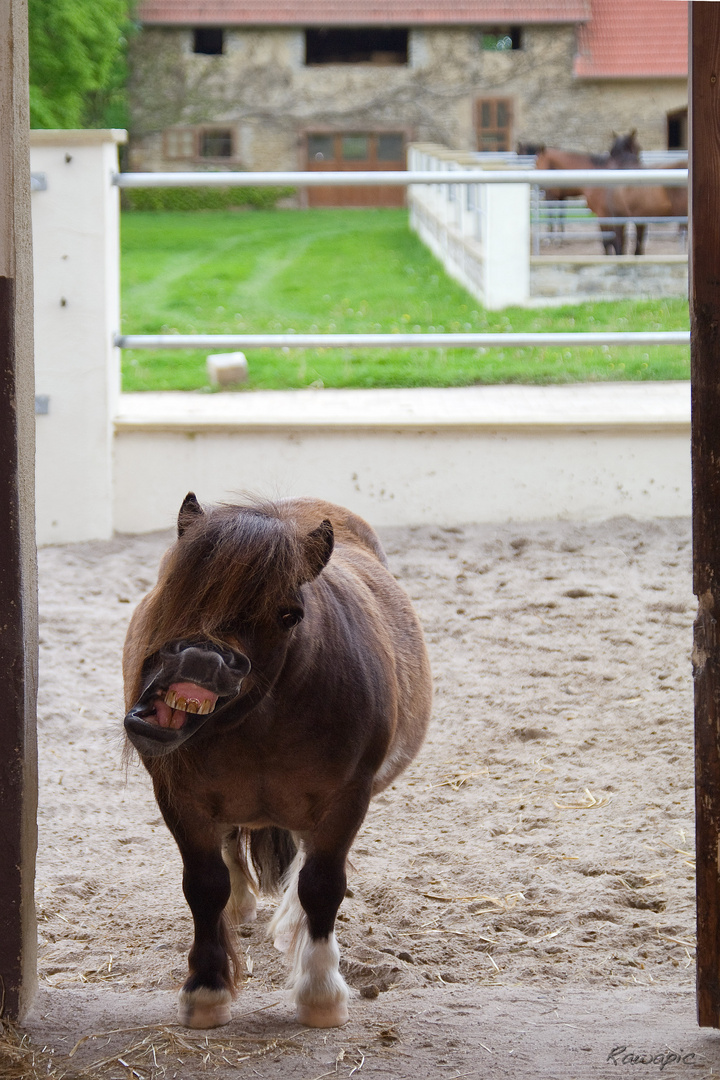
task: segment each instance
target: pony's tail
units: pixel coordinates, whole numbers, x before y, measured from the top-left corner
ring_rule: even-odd
[[[255,830],[240,828],[238,836],[238,858],[247,877],[254,876],[262,892],[271,895],[276,895],[281,892],[284,877],[297,853],[297,845],[291,832],[277,827],[268,827]]]
[[[237,950],[235,946],[235,936],[226,911],[222,911],[220,923],[220,935],[221,945],[225,952],[226,960],[223,974],[229,990],[234,998],[240,985],[242,976],[245,972],[245,965],[241,965]]]

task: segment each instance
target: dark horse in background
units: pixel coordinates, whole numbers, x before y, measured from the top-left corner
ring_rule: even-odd
[[[642,186],[619,186],[614,187],[587,189],[583,192],[589,209],[599,218],[616,219],[616,224],[600,225],[601,237],[606,254],[624,254],[626,225],[617,219],[625,219],[629,222],[634,220],[636,237],[634,255],[644,255],[648,223],[637,219],[648,218],[677,217],[688,218],[688,187]],[[611,163],[608,167],[621,169],[640,167],[629,159],[621,157],[617,162]],[[666,167],[672,169],[687,168],[687,162],[678,162]]]
[[[286,889],[270,928],[278,948],[291,954],[291,989],[300,1022],[321,1028],[346,1023],[348,990],[340,972],[334,923],[346,889],[346,858],[373,796],[388,786],[415,756],[424,738],[431,707],[431,679],[422,633],[409,601],[391,575],[377,535],[360,517],[331,504],[309,498],[227,505],[204,510],[190,493],[180,508],[177,541],[162,561],[157,585],[140,604],[131,621],[125,646],[126,732],[152,778],[157,803],[183,857],[183,890],[194,920],[194,940],[189,955],[189,974],[180,994],[180,1022],[193,1028],[206,1028],[228,1023],[239,972],[228,923],[254,920],[258,892]]]
[[[546,190],[546,199],[561,201],[570,196],[583,195],[589,208],[598,218],[633,220],[639,218],[688,217],[688,193],[686,187],[643,186],[585,187]],[[624,136],[616,136],[608,154],[600,156],[540,147],[535,162],[537,169],[641,169],[640,149],[634,130]],[[623,220],[600,224],[601,238],[606,255],[619,255],[624,253],[627,227]],[[644,254],[647,229],[647,223],[640,221],[635,224],[636,241],[634,255]],[[685,162],[677,162],[667,168],[687,168]]]
[[[613,133],[613,142],[609,151],[601,155],[542,146],[538,147],[535,159],[535,167],[539,170],[577,170],[640,167],[639,148],[634,130],[624,137]],[[567,198],[585,196],[587,201],[587,187],[544,188],[547,201],[564,202]],[[603,243],[615,243],[615,235],[607,230],[603,237]],[[561,232],[563,215],[561,211],[557,222]],[[591,189],[601,191],[606,189]]]

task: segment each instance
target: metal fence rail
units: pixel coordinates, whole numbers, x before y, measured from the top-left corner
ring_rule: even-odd
[[[316,334],[117,335],[114,342],[117,347],[129,349],[266,348],[432,347],[468,347],[472,348],[596,346],[625,345],[687,345],[690,340],[690,331],[610,332],[487,333],[345,334]]]
[[[230,187],[404,186],[419,185],[443,185],[526,184],[556,188],[586,186],[686,186],[688,181],[688,170],[655,168],[616,170],[540,170],[523,168],[492,171],[459,169],[416,171],[330,172],[221,172],[115,173],[111,182],[120,188]],[[690,339],[689,331],[652,332],[536,333],[301,334],[147,335],[118,334],[113,343],[123,349],[358,348],[476,348],[641,345],[687,345]]]
[[[113,173],[112,183],[121,188],[224,187],[288,187],[347,186],[389,186],[479,184],[532,184],[551,187],[651,186],[680,187],[688,185],[687,169],[569,170],[457,170],[442,171],[306,172],[225,172]]]

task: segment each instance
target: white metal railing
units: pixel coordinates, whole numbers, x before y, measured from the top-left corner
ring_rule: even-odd
[[[649,186],[680,187],[688,184],[688,169],[653,169],[517,170],[505,169],[496,171],[461,169],[449,171],[297,172],[189,172],[115,173],[111,181],[120,188],[229,187],[405,186],[417,185],[496,184],[534,184],[554,187]]]
[[[550,332],[459,333],[311,334],[118,335],[113,339],[116,347],[132,349],[250,348],[377,347],[463,347],[481,348],[504,347],[561,347],[572,345],[591,347],[617,345],[689,344],[690,331],[668,331],[614,332]]]
[[[456,202],[455,185],[466,185],[468,209],[479,215],[480,209],[471,193],[476,187],[488,185],[516,185],[564,187],[591,186],[685,186],[688,181],[688,170],[655,168],[635,169],[540,170],[526,168],[490,170],[461,168],[448,160],[446,169],[431,168],[402,171],[344,172],[194,172],[114,173],[111,182],[120,188],[226,187],[413,186],[445,186],[448,203]],[[124,349],[259,348],[342,348],[461,347],[472,348],[637,345],[688,344],[688,331],[649,332],[546,333],[286,334],[148,335],[116,334],[114,344]],[[417,157],[429,164],[433,159],[420,151]]]

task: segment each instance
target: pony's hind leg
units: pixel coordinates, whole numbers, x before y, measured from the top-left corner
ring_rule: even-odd
[[[248,871],[247,861],[242,858],[239,848],[242,839],[239,829],[234,829],[223,838],[222,857],[230,876],[231,894],[225,912],[232,926],[254,922],[257,916],[257,893]]]

